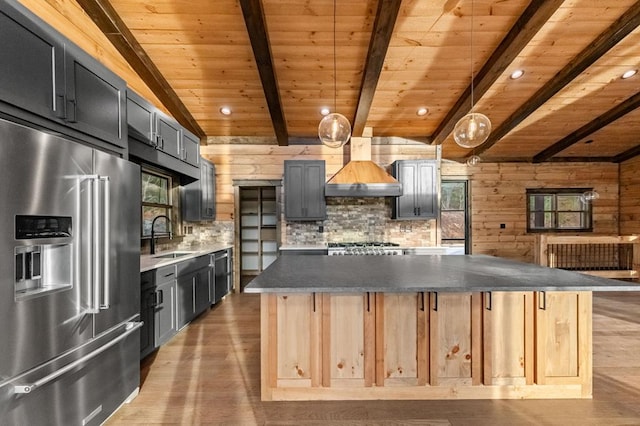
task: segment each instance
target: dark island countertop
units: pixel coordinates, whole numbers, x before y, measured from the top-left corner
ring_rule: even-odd
[[[640,291],[640,284],[598,277],[485,255],[436,255],[422,256],[416,255],[394,256],[303,256],[294,255],[280,257],[244,288],[247,293],[378,292],[417,292],[430,291],[453,292],[508,291]]]

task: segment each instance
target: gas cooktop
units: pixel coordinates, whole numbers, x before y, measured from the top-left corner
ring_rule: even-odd
[[[338,248],[359,247],[397,247],[400,245],[396,243],[386,242],[333,242],[328,243],[328,248]]]

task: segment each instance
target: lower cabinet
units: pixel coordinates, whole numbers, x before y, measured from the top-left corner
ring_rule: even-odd
[[[178,329],[181,329],[197,316],[203,312],[209,307],[211,300],[209,288],[209,272],[210,262],[209,255],[205,255],[179,263],[177,269],[178,314]]]
[[[538,292],[422,293],[399,293],[263,294],[261,300],[262,400],[367,399],[587,398],[591,396],[591,292]]]
[[[155,331],[154,335],[156,348],[162,345],[172,338],[176,333],[178,329],[177,322],[177,311],[176,306],[177,302],[176,291],[176,279],[156,285],[156,296],[157,300],[155,310]]]

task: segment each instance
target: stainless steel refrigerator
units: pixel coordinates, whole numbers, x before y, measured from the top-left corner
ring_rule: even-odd
[[[100,424],[126,400],[135,396],[139,387],[140,223],[140,171],[137,165],[81,144],[0,119],[0,425],[61,425]]]

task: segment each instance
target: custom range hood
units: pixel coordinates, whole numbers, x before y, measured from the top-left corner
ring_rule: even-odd
[[[348,197],[373,197],[396,196],[402,195],[402,184],[371,160],[371,137],[369,131],[367,137],[352,137],[350,142],[351,156],[350,161],[332,177],[325,185],[325,196]]]

